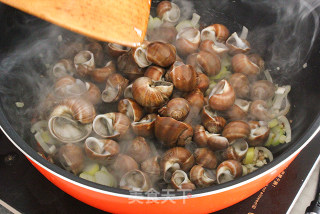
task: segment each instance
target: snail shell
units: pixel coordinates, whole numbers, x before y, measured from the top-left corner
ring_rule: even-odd
[[[140,136],[135,138],[127,144],[125,145],[127,146],[126,153],[134,159],[135,159],[137,163],[140,163],[150,157],[151,152],[149,144],[146,141],[143,137]]]
[[[86,91],[86,87],[84,83],[81,80],[73,78],[74,77],[69,76],[65,76],[63,77],[58,79],[55,83],[54,88],[54,92],[57,97],[62,98],[78,98],[83,95]]]
[[[87,138],[84,145],[85,151],[87,155],[90,159],[101,161],[114,159],[118,154],[120,150],[120,148],[119,144],[115,141],[108,139],[99,139],[92,137],[88,137],[90,138]]]
[[[117,66],[119,70],[123,75],[131,81],[134,81],[135,79],[143,76],[144,72],[137,64],[135,61],[133,51],[135,50],[133,50],[128,53],[124,54],[122,54],[117,60]]]
[[[165,146],[169,147],[180,146],[184,146],[188,141],[189,143],[192,139],[193,134],[193,130],[192,128],[189,124],[175,120],[175,119],[168,117],[162,117],[158,116],[155,122],[155,135],[158,140]]]
[[[169,1],[161,1],[158,5],[156,9],[157,16],[164,21],[171,23],[175,23],[179,20],[180,16],[180,11],[179,7],[175,4]]]
[[[183,170],[184,171],[188,171],[191,169],[195,162],[194,157],[188,150],[182,147],[175,147],[166,151],[163,155],[161,159],[160,164],[161,171],[163,174],[163,179],[167,182],[169,182],[171,178],[173,172],[179,169]]]
[[[157,117],[157,115],[155,114],[149,114],[144,117],[138,122],[134,122],[131,124],[133,131],[137,136],[148,137],[152,137],[154,134],[154,129],[155,121]]]
[[[58,154],[59,160],[62,166],[66,169],[74,173],[74,174],[78,174],[83,169],[84,165],[84,156],[83,151],[81,147],[75,144],[65,144],[60,147]]]
[[[240,99],[236,99],[235,102],[235,103],[232,107],[227,110],[223,112],[221,112],[221,115],[232,121],[235,120],[242,120],[246,118],[249,109],[250,103],[249,101]]]
[[[249,81],[246,75],[242,73],[235,73],[233,74],[232,74],[228,81],[230,81],[229,82],[233,88],[237,97],[240,98],[245,99],[249,97],[250,88],[249,85]]]
[[[186,92],[191,91],[195,89],[197,85],[197,75],[195,71],[192,66],[183,64],[182,62],[176,61],[168,71],[166,75],[166,79],[171,82],[173,83],[173,84],[178,90]]]
[[[243,139],[237,139],[232,142],[231,143],[231,144],[227,149],[223,151],[222,155],[225,160],[236,160],[241,161],[245,156],[247,152],[249,147],[247,142]]]
[[[225,26],[221,24],[214,24],[204,28],[201,32],[201,39],[202,41],[206,40],[217,41],[222,43],[226,41],[229,36],[229,31],[226,26]]]
[[[217,42],[215,42],[211,40],[205,40],[201,42],[199,48],[202,51],[206,51],[221,56],[228,52],[229,49],[228,48],[225,44]]]
[[[128,84],[129,81],[122,76],[123,75],[116,73],[114,73],[110,75],[107,80],[105,90],[102,92],[101,97],[103,101],[107,103],[114,102],[118,101],[123,95],[123,93]]]
[[[141,77],[137,79],[133,82],[132,88],[132,92],[134,100],[141,105],[145,107],[155,107],[160,106],[166,102],[168,100],[172,93],[173,89],[173,84],[169,82],[161,81],[154,81],[151,79],[147,77]]]
[[[70,75],[73,75],[75,69],[73,64],[71,60],[67,59],[62,59],[59,61],[53,66],[52,71],[54,77],[59,78]]]
[[[199,89],[195,89],[195,90],[189,93],[185,96],[185,99],[189,102],[190,106],[190,110],[188,115],[186,119],[185,118],[185,122],[189,123],[193,125],[200,123],[200,120],[199,115],[203,107],[204,103],[204,98],[203,94]]]
[[[171,183],[174,188],[177,189],[190,189],[192,190],[196,188],[194,184],[190,181],[187,174],[182,170],[176,170],[172,175],[171,179]]]
[[[127,155],[123,154],[119,154],[115,159],[114,163],[113,163],[112,167],[115,172],[117,176],[121,178],[124,174],[132,170],[138,170],[139,168],[139,166],[135,160],[131,157]]]
[[[250,98],[253,100],[267,100],[273,97],[276,89],[273,83],[267,80],[260,80],[253,83],[250,89]]]
[[[231,61],[231,64],[234,72],[237,73],[241,73],[247,75],[255,75],[259,74],[260,70],[259,66],[257,65],[253,62],[250,59],[247,55],[241,53],[234,55]]]
[[[212,109],[221,111],[226,110],[231,107],[234,103],[235,99],[235,93],[232,87],[229,82],[225,80],[222,80],[216,84],[210,93],[209,98],[209,105]]]
[[[250,127],[251,131],[248,140],[248,142],[250,146],[261,146],[265,143],[268,138],[270,131],[270,130],[267,123],[263,121],[249,121],[248,123]]]
[[[139,67],[143,68],[147,67],[152,63],[147,60],[146,53],[147,45],[150,43],[146,41],[144,41],[139,47],[132,49],[132,53],[134,60]]]
[[[123,46],[118,44],[112,43],[107,43],[104,47],[105,51],[112,57],[114,58],[118,58],[121,55],[127,53],[131,50],[131,48]]]
[[[156,41],[158,42],[151,42],[146,48],[146,57],[147,61],[155,64],[162,67],[167,67],[171,65],[175,62],[176,58],[176,51],[175,46],[171,45],[172,44]]]
[[[216,168],[217,164],[217,159],[215,154],[214,153],[214,152],[207,148],[197,148],[194,153],[195,160],[197,164],[209,169],[213,169]]]
[[[86,82],[85,84],[87,91],[87,92],[82,95],[83,98],[89,101],[93,104],[97,104],[101,102],[101,92],[99,88],[94,84],[89,82]]]
[[[255,100],[255,102],[254,100],[250,106],[249,111],[249,113],[251,118],[262,121],[267,121],[271,119],[272,117],[272,115],[269,110],[267,105],[266,101],[262,100]]]
[[[152,180],[158,180],[160,176],[160,163],[159,165],[160,158],[159,156],[155,156],[146,160],[141,163],[141,170],[146,173],[150,176]]]
[[[132,99],[128,98],[129,99],[123,99],[119,101],[118,106],[118,110],[119,112],[124,114],[130,118],[131,120],[135,122],[140,121],[143,116],[144,113],[142,107]]]
[[[194,165],[190,171],[190,179],[196,186],[201,188],[210,186],[215,183],[216,179],[216,175],[213,170],[208,170],[204,168],[200,165]]]
[[[94,57],[95,64],[98,66],[102,66],[104,62],[104,54],[102,46],[97,42],[90,42],[90,43],[86,45],[85,49],[86,49],[91,52],[92,52],[92,53]]]
[[[94,106],[89,102],[82,99],[65,99],[58,104],[53,110],[49,118],[48,124],[48,128],[52,136],[61,141],[65,143],[72,143],[79,142],[83,140],[89,136],[92,130],[92,126],[91,122],[92,122],[96,114]]]
[[[129,171],[121,177],[121,179],[119,183],[120,188],[123,189],[137,191],[146,191],[150,189],[152,187],[150,178],[149,177],[147,174],[137,169],[135,169],[130,171]]]
[[[74,64],[78,75],[82,77],[84,77],[90,74],[93,69],[95,68],[95,64],[94,57],[93,53],[89,51],[80,51],[79,53],[75,55],[74,60]]]
[[[91,78],[96,82],[101,83],[106,82],[107,78],[112,74],[116,72],[115,63],[114,65],[113,61],[108,61],[105,66],[101,68],[97,68],[93,70],[91,74]]]
[[[223,131],[222,134],[225,137],[231,142],[236,139],[242,138],[247,139],[245,138],[249,137],[250,131],[250,127],[246,122],[242,121],[232,121],[225,126]]]
[[[221,64],[220,59],[216,54],[205,51],[201,51],[198,53],[196,53],[188,56],[187,60],[187,64],[191,64],[196,70],[197,72],[204,73],[209,76],[213,76],[217,74],[221,69]]]
[[[172,117],[172,118],[177,120],[182,121],[186,118],[190,110],[190,106],[188,101],[182,98],[173,98],[167,103],[168,104],[160,109],[159,108],[159,113],[161,116],[168,117]]]
[[[236,178],[240,177],[242,174],[242,167],[240,162],[235,160],[226,160],[219,165],[217,169],[217,180],[218,184],[221,184],[235,179]]]
[[[202,73],[198,73],[197,76],[197,88],[201,90],[203,94],[208,88],[210,83],[210,81],[207,75]]]
[[[202,112],[202,117],[201,115],[203,125],[209,132],[214,133],[220,133],[223,129],[226,124],[226,120],[222,117],[217,115],[217,113],[210,110],[209,106],[204,106]]]
[[[165,73],[165,69],[162,68],[158,66],[149,66],[144,74],[145,77],[148,77],[155,81],[159,81],[163,80],[164,75]]]
[[[93,129],[97,135],[98,134],[101,137],[111,139],[117,138],[121,138],[128,134],[130,127],[131,122],[129,118],[125,115],[121,113],[114,112],[110,112],[110,113],[98,115],[95,118],[93,122]]]
[[[248,41],[239,37],[237,33],[235,32],[227,39],[226,44],[226,45],[229,49],[229,54],[234,55],[238,54],[239,53],[244,53],[248,52],[251,48],[250,49],[250,45]]]
[[[197,29],[193,27],[187,27],[183,29],[177,34],[175,45],[180,56],[186,56],[197,51],[198,48],[200,43],[200,31]]]
[[[203,126],[199,125],[198,124],[195,128],[194,135],[193,139],[199,147],[206,147],[208,146],[211,150],[215,151],[225,149],[229,146],[229,142],[228,142],[227,138],[217,135],[219,134],[214,134],[207,132]]]

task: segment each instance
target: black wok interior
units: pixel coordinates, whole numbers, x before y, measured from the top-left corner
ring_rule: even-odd
[[[110,188],[83,180],[41,158],[31,147],[34,142],[33,137],[30,133],[30,121],[34,112],[25,109],[32,109],[40,97],[39,88],[35,82],[41,75],[43,82],[50,81],[43,77],[46,63],[53,63],[56,58],[55,42],[56,37],[43,30],[50,24],[0,3],[0,18],[1,22],[0,29],[1,34],[0,39],[0,125],[15,142],[21,148],[36,160],[45,166],[67,177],[84,184],[106,190],[126,194],[130,193],[125,190]],[[194,194],[217,189],[238,183],[259,174],[280,162],[291,154],[302,145],[317,128],[320,123],[319,115],[320,109],[320,39],[318,35],[310,54],[308,61],[300,62],[299,66],[289,68],[294,70],[283,74],[274,67],[270,67],[272,76],[277,77],[275,81],[282,85],[291,84],[290,100],[292,107],[288,118],[292,120],[292,131],[293,135],[292,142],[273,149],[276,157],[273,162],[249,175],[222,185],[195,190]],[[251,4],[246,1],[209,1],[195,1],[195,11],[201,15],[202,24],[219,23],[225,24],[231,32],[240,31],[244,24],[252,32],[260,33],[264,30],[254,31],[254,29],[262,29],[272,25],[277,21],[275,12],[262,1],[255,1],[255,4]],[[266,60],[270,59],[270,52],[263,48],[271,44],[278,32],[267,32],[259,42],[255,41],[254,34],[249,36],[253,48],[257,44],[261,49],[257,51],[263,55]],[[47,43],[39,47],[39,52],[43,53],[44,57],[40,58],[38,54],[15,54],[16,47],[27,51],[31,41],[42,40]],[[26,108],[17,108],[14,103],[18,101],[24,102]],[[305,32],[305,41],[311,38],[310,32]],[[310,30],[315,23],[310,16]],[[307,62],[307,66],[304,70],[301,65]],[[59,27],[53,27],[61,31]],[[73,33],[64,33],[67,35]]]

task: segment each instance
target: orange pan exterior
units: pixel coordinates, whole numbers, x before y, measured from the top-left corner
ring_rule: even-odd
[[[265,186],[278,176],[285,168],[287,168],[297,155],[296,153],[295,155],[285,160],[276,166],[270,171],[262,176],[257,176],[249,182],[244,182],[222,191],[218,190],[202,196],[194,195],[196,196],[189,195],[183,199],[169,200],[151,200],[144,197],[143,199],[137,198],[129,198],[124,195],[116,196],[114,193],[102,192],[97,189],[91,188],[86,188],[86,186],[64,179],[62,177],[50,172],[32,160],[28,158],[31,163],[49,180],[59,188],[75,198],[85,203],[102,210],[114,213],[157,213],[162,214],[175,212],[176,213],[182,213],[186,214],[191,213],[208,213],[220,210],[242,201],[255,193]]]

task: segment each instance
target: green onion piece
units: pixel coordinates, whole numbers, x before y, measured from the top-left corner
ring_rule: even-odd
[[[95,177],[94,176],[89,174],[85,172],[84,172],[80,174],[79,177],[92,182],[95,182]]]
[[[243,164],[247,165],[248,164],[252,164],[254,161],[255,152],[254,147],[250,147],[247,152],[245,157],[243,161]]]
[[[176,27],[178,33],[179,32],[183,29],[189,27],[194,27],[192,22],[190,21],[192,20],[185,20],[181,21]]]
[[[208,78],[211,80],[225,79],[229,77],[231,74],[231,73],[232,72],[228,71],[226,66],[224,66],[217,75],[210,77]]]
[[[148,26],[148,30],[153,30],[153,29],[161,26],[163,22],[157,17],[154,17],[154,19],[151,15],[149,18]]]
[[[279,140],[281,135],[283,134],[279,132],[277,133],[276,134],[276,135],[272,143],[272,146],[276,146],[280,144]]]
[[[275,137],[275,134],[273,132],[269,132],[271,133],[269,134],[267,142],[265,144],[266,147],[270,147],[271,146],[273,141]]]
[[[281,135],[285,134],[285,132],[282,126],[283,125],[278,125],[274,127],[270,130],[274,133],[277,134],[279,133]]]
[[[23,108],[24,107],[24,103],[22,102],[17,102],[15,103],[18,108]]]
[[[105,166],[102,166],[100,170],[101,171],[105,171],[103,172],[109,173],[109,172]]]
[[[279,124],[277,119],[272,119],[268,124],[269,128],[272,128],[278,125]]]
[[[285,143],[286,141],[286,136],[285,135],[281,135],[279,138],[279,142],[281,143]]]
[[[105,166],[102,166],[100,170],[100,171],[105,172],[108,174],[112,175],[107,169]],[[117,186],[117,182],[114,176],[112,176],[113,178],[113,183],[114,183],[113,187],[116,187]]]
[[[84,167],[83,172],[84,172],[90,175],[94,176],[97,171],[98,173],[100,166],[99,168],[99,164],[95,163],[91,163],[93,164],[90,164]]]
[[[49,132],[47,131],[42,131],[41,134],[42,139],[47,143],[50,142],[51,138]]]
[[[209,87],[208,88],[205,93],[206,96],[209,96],[212,90],[217,83],[213,81],[210,81]]]
[[[109,173],[103,171],[99,171],[95,173],[95,177],[96,183],[112,187],[115,187],[116,185],[115,179],[113,175]]]

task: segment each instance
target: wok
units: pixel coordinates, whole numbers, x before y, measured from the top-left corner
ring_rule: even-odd
[[[272,149],[275,157],[272,162],[254,172],[233,181],[223,184],[195,190],[191,192],[171,192],[167,194],[145,196],[120,189],[113,188],[93,183],[80,178],[64,170],[42,158],[32,147],[33,137],[30,133],[30,122],[32,118],[32,110],[41,95],[37,81],[45,76],[46,64],[55,58],[54,49],[57,36],[56,32],[63,32],[63,30],[50,24],[4,5],[0,5],[1,34],[0,39],[0,128],[10,140],[46,178],[67,193],[87,204],[106,211],[120,213],[168,213],[174,211],[180,213],[207,213],[222,209],[243,200],[253,194],[273,180],[279,173],[285,169],[318,132],[320,128],[320,92],[320,60],[320,40],[317,36],[318,32],[317,27],[319,19],[317,10],[309,9],[311,13],[301,15],[298,9],[290,19],[279,19],[279,14],[288,14],[284,8],[289,10],[297,6],[299,1],[276,2],[280,8],[276,8],[265,1],[233,1],[195,1],[193,10],[201,14],[202,22],[208,24],[212,22],[226,24],[231,32],[240,31],[244,24],[249,30],[249,41],[258,49],[269,64],[272,75],[276,77],[276,82],[283,85],[288,83],[293,87],[289,97],[292,107],[289,117],[292,121],[292,142]],[[22,108],[17,108],[15,104],[18,100],[26,105]],[[45,84],[47,79],[41,79]],[[291,4],[297,4],[291,8]]]

